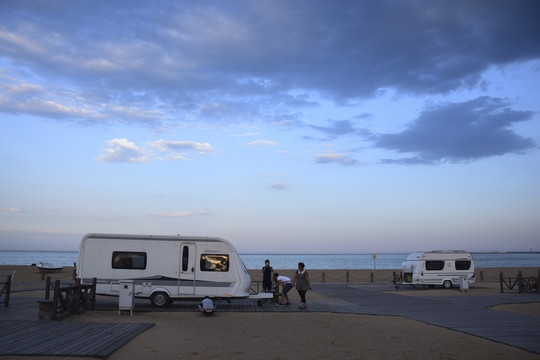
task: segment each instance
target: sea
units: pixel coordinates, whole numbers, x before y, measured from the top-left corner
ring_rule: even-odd
[[[307,269],[401,269],[402,262],[406,260],[407,254],[239,254],[247,269],[261,269],[266,259],[270,260],[273,269],[296,269],[299,261],[304,262]],[[78,252],[74,251],[12,251],[0,250],[0,265],[29,265],[40,262],[45,262],[57,266],[73,266],[78,260]],[[520,268],[533,267],[540,267],[540,253],[536,252],[513,253],[472,253],[477,268],[495,267],[516,267]]]

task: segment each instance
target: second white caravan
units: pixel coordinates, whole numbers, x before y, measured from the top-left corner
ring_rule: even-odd
[[[455,284],[459,284],[462,278],[469,283],[475,282],[475,267],[473,258],[471,254],[463,251],[431,251],[429,252],[419,252],[408,255],[406,261],[402,263],[402,280],[401,284],[418,285],[441,285],[445,288],[450,288]]]
[[[252,298],[259,299],[271,297],[271,294],[250,295],[251,278],[232,244],[224,239],[207,237],[100,234],[87,234],[81,241],[78,262],[78,277],[82,284],[91,283],[93,278],[97,278],[96,294],[119,296],[121,279],[133,281],[135,297],[149,298],[155,307],[164,307],[176,299],[198,299],[208,296],[214,298]]]

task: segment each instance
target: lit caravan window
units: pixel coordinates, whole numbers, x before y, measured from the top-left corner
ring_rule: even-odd
[[[114,251],[112,257],[112,269],[146,269],[147,259],[147,252],[136,252],[118,251]]]
[[[225,272],[229,271],[229,255],[221,254],[202,254],[200,262],[200,271],[216,271]]]
[[[427,261],[425,262],[426,270],[442,270],[444,267],[444,261]]]
[[[458,270],[469,270],[471,267],[471,261],[465,260],[456,260],[455,263],[455,269]]]
[[[189,252],[189,247],[187,246],[183,246],[182,255],[182,271],[184,271],[184,272],[188,270]]]

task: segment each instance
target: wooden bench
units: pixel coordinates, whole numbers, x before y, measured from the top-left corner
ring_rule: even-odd
[[[15,271],[0,271],[0,299],[3,295],[4,297],[4,307],[9,307],[9,301],[11,288],[11,284],[15,273]]]

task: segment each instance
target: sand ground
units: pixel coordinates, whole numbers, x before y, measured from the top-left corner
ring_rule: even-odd
[[[132,316],[118,316],[117,312],[92,311],[70,317],[65,321],[134,322],[152,322],[156,325],[143,333],[111,355],[109,359],[316,359],[447,359],[540,359],[540,355],[530,353],[520,349],[451,330],[398,317],[324,313],[217,313],[214,317],[205,318],[194,312],[139,312]],[[482,269],[485,281],[472,284],[470,291],[465,294],[458,289],[444,290],[424,288],[400,289],[398,293],[407,296],[475,296],[482,294],[499,293],[498,275],[501,269]],[[43,290],[35,290],[36,281],[40,281],[40,274],[33,268],[26,266],[0,266],[0,270],[16,269],[15,280],[19,289],[28,284],[28,291],[17,291],[11,296],[43,296]],[[497,309],[540,316],[540,303],[501,305]],[[346,270],[311,270],[313,282],[317,282],[325,271],[325,281],[345,282]],[[370,279],[372,270],[349,270],[350,281],[357,282],[353,277]],[[374,272],[375,282],[390,281],[393,270],[378,270]],[[73,268],[66,268],[61,273],[51,274],[52,279],[71,279]],[[308,303],[325,297],[316,293],[316,283],[313,292],[308,292]],[[537,276],[539,268],[523,269],[523,276]],[[506,276],[515,276],[518,269],[502,269]],[[299,300],[296,292],[291,291],[291,301],[296,304]],[[254,281],[263,276],[257,271],[250,271]],[[38,358],[17,356],[11,358],[21,360]],[[363,286],[382,286],[374,282]],[[44,359],[62,359],[66,358],[40,357]],[[285,270],[279,272],[288,276],[289,271]]]

